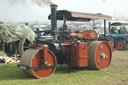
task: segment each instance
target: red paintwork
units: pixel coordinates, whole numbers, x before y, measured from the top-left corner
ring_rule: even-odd
[[[71,59],[71,66],[75,67],[79,67],[88,66],[88,62],[87,49],[87,44],[85,43],[82,43],[78,44],[72,44],[72,48]]]
[[[91,30],[89,31],[77,33],[73,33],[75,32],[70,33],[70,38],[74,38],[85,39],[97,39],[98,37],[97,38],[97,33],[95,31]]]
[[[48,64],[55,65],[56,64],[56,61],[53,54],[50,51],[48,51],[48,46],[44,46],[44,48],[45,50],[42,49],[41,51],[40,51],[34,55],[34,58],[32,62],[32,67],[38,67],[38,65],[40,65],[41,62],[40,61],[42,61],[41,59],[42,59],[41,56],[43,56],[44,57],[44,60],[43,60],[44,62],[41,63],[47,62]],[[47,77],[50,76],[53,73],[54,70],[54,68],[47,68],[47,69],[37,69],[37,70],[34,70],[32,71],[36,76],[38,76],[38,78],[43,78],[43,77]],[[44,56],[43,56],[44,55]],[[45,61],[44,61],[45,60]]]
[[[103,42],[99,44],[96,49],[95,55],[95,59],[97,67],[102,70],[103,69],[107,68],[110,64],[111,60],[111,52],[107,44]],[[101,53],[104,53],[105,55],[105,59],[103,58],[101,58]]]
[[[123,49],[124,45],[122,42],[118,42],[117,46],[119,50],[120,49]]]
[[[65,56],[66,55],[69,48],[65,47],[64,47],[62,51],[62,55]],[[69,45],[71,45],[71,42],[62,42],[63,47],[64,46]]]
[[[44,45],[43,48],[44,46],[43,51],[43,57],[45,62],[49,61],[48,60],[47,56],[48,58],[48,45]]]
[[[111,48],[112,52],[114,52],[114,40],[108,40],[108,43]]]
[[[62,42],[62,45],[71,45],[71,42]]]
[[[91,30],[92,31],[82,32],[76,36],[79,38],[82,39],[97,39],[98,37],[97,38],[97,33],[95,31]],[[81,35],[83,36],[78,36]]]

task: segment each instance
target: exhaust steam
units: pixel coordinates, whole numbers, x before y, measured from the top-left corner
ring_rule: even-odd
[[[9,0],[11,4],[18,4],[25,5],[29,3],[33,3],[39,6],[44,6],[45,4],[45,6],[53,4],[52,3],[52,1],[50,0]]]

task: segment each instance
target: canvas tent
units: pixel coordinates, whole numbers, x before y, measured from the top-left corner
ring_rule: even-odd
[[[29,40],[31,42],[33,42],[35,38],[35,33],[34,32],[29,26],[21,24],[19,25],[12,25],[14,26],[10,25],[0,24],[0,40],[6,43],[14,42],[20,40],[21,38],[25,38]]]

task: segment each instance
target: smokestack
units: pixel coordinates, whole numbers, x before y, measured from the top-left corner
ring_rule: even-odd
[[[54,40],[56,40],[57,36],[56,38],[57,26],[56,13],[57,9],[57,5],[56,4],[52,4],[50,5],[51,7],[51,28],[53,32]]]
[[[106,40],[106,20],[104,20],[104,37]]]

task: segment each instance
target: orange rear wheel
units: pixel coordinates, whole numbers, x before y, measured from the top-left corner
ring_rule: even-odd
[[[124,46],[123,43],[119,42],[117,45],[118,49],[123,49]]]
[[[44,63],[39,61],[41,61],[41,57],[43,54],[43,48],[42,50],[38,49],[30,49],[26,51],[25,51],[21,58],[21,65],[24,65],[30,67],[37,67],[41,64],[39,63]],[[31,75],[38,78],[42,78],[50,76],[55,70],[55,67],[52,67],[48,68],[43,68],[37,69],[33,69],[23,70],[25,71]],[[56,64],[56,59],[54,55],[51,51],[48,51],[48,55],[46,59],[47,59],[47,62],[46,62],[48,66],[55,66]]]
[[[88,51],[89,59],[88,63],[90,68],[101,70],[108,68],[109,64],[110,66],[111,60],[111,56],[112,54],[111,49],[107,43],[106,42],[98,41],[94,41],[90,43],[88,47]]]
[[[117,45],[117,49],[120,50],[124,50],[126,47],[126,43],[122,40],[118,40]]]

